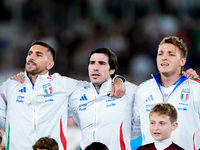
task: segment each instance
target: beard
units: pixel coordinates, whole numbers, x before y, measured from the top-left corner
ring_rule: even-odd
[[[35,69],[29,69],[26,65],[25,69],[28,74],[32,75],[36,75],[42,72],[35,63],[36,66]]]

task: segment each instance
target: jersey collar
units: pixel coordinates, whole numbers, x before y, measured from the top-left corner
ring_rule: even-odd
[[[178,86],[186,80],[189,79],[184,75],[182,75],[173,85],[175,86],[171,93],[169,94],[169,98],[171,95]],[[164,86],[159,82],[160,74],[160,73],[156,74],[152,74],[152,75],[156,82],[158,86],[161,93],[162,93],[161,86]],[[164,101],[164,96],[163,98],[163,103]]]
[[[184,74],[172,85],[174,85],[178,86],[179,85],[183,82],[188,79]],[[159,87],[162,86],[164,86],[160,83],[159,78],[160,80],[160,73],[156,74],[151,74],[152,76],[155,80]]]
[[[110,78],[109,80],[101,84],[100,87],[99,93],[97,91],[93,83],[91,81],[91,83],[96,91],[98,95],[99,94],[104,92],[107,92],[108,87],[111,87],[112,85],[112,79]]]
[[[42,75],[38,75],[36,80],[36,84],[37,82],[40,83],[40,81],[45,81],[43,80],[47,79],[48,75],[49,77],[49,72],[45,73],[47,74]],[[34,85],[31,81],[29,77],[27,72],[25,71],[24,70],[25,78],[25,82],[30,81],[31,85],[32,83],[32,88],[34,88]]]

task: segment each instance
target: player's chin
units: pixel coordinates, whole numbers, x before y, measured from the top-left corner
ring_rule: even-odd
[[[172,73],[168,70],[163,70],[159,71],[160,73],[161,74],[165,76],[168,76]]]
[[[101,82],[98,80],[93,80],[91,81],[94,85],[98,85],[96,86],[101,85]]]
[[[27,69],[26,71],[28,74],[35,75],[38,73],[38,70],[32,69]]]
[[[27,67],[26,70],[26,72],[30,73],[33,72],[33,71],[34,70],[29,67]]]
[[[155,137],[154,135],[154,139],[157,141],[161,141],[163,139],[160,137]]]

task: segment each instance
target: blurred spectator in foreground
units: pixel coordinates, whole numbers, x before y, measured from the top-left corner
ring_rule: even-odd
[[[55,139],[48,137],[43,137],[41,138],[37,141],[36,142],[32,147],[33,147],[33,150],[59,150],[59,148],[58,144]]]
[[[1,132],[0,133],[0,150],[2,150],[2,146],[3,147],[1,144],[3,139],[3,136]]]
[[[93,143],[86,147],[85,150],[110,150],[108,148],[105,144],[98,142],[93,142]]]

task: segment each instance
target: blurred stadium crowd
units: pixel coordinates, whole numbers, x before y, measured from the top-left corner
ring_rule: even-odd
[[[156,59],[157,49],[159,43],[164,36],[171,35],[175,35],[183,39],[189,49],[188,61],[185,68],[190,67],[194,68],[200,74],[200,65],[199,61],[200,55],[200,0],[120,0],[31,0],[0,0],[0,81],[3,81],[10,76],[24,70],[24,66],[26,55],[31,43],[37,39],[43,40],[49,43],[56,49],[57,55],[57,60],[52,72],[58,72],[62,75],[70,76],[77,79],[88,80],[87,69],[87,61],[89,53],[93,50],[99,47],[106,47],[115,52],[118,57],[119,67],[117,73],[126,77],[126,79],[134,83],[138,84],[150,77],[150,73],[157,73],[155,57]]]

